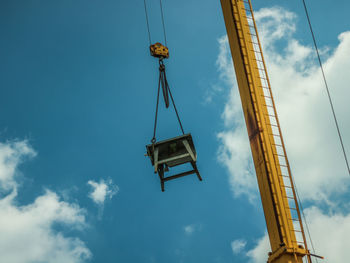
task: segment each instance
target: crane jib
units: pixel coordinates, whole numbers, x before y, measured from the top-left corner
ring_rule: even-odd
[[[305,255],[309,263],[311,259],[307,244],[293,180],[285,148],[265,63],[250,0],[221,0],[223,13],[230,47],[245,119],[257,178],[267,227],[271,248],[267,262],[280,263],[290,262],[297,263],[302,263]]]

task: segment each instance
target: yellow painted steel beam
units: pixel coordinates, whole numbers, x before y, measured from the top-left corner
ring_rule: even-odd
[[[285,155],[286,165],[290,179],[294,202],[301,228],[301,233],[303,238],[302,245],[297,240],[292,219],[292,215],[287,196],[286,189],[283,178],[282,170],[273,127],[271,123],[269,106],[276,116],[277,123],[273,124],[279,131],[278,139],[282,146],[285,154],[284,144],[278,121],[272,94],[269,98],[273,103],[268,105],[264,88],[271,91],[254,19],[249,0],[221,0],[222,8],[229,42],[245,119],[254,163],[271,247],[272,252],[269,253],[269,262],[284,263],[301,263],[304,256],[308,254],[307,261],[311,262],[307,247],[293,185],[287,158]],[[262,79],[266,80],[267,87],[263,86]],[[254,27],[254,35],[250,29]],[[257,56],[261,60],[259,64]]]

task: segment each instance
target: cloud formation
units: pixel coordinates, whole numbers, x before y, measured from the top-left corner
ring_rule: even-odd
[[[226,129],[218,133],[218,137],[221,143],[220,144],[218,154],[218,160],[229,170],[229,181],[233,195],[236,197],[243,195],[248,197],[251,202],[254,202],[257,198],[257,193],[258,189],[255,176],[254,166],[252,160],[248,137],[245,125],[237,84],[228,42],[227,36],[224,36],[219,39],[219,54],[216,62],[220,75],[220,79],[223,85],[230,87],[229,98],[222,113],[222,117]]]
[[[16,181],[16,176],[20,173],[17,169],[18,165],[23,162],[26,157],[29,158],[36,156],[37,153],[28,145],[27,141],[12,141],[14,142],[0,143],[0,189],[2,192],[11,191],[17,188],[18,184]]]
[[[342,201],[348,198],[345,193],[349,191],[350,182],[342,154],[321,73],[312,47],[301,44],[295,37],[297,15],[279,7],[261,9],[255,13],[268,71],[289,159],[297,187],[302,200],[307,200],[310,206],[304,210],[306,215],[317,253],[325,256],[328,262],[337,262],[346,261],[350,254],[344,247],[350,234],[349,223],[350,214],[349,207],[342,205]],[[258,194],[253,164],[237,86],[226,36],[219,39],[220,48],[217,63],[221,84],[231,88],[230,95],[223,112],[222,117],[226,128],[218,134],[220,145],[217,159],[227,167],[229,174],[229,180],[234,196],[244,196],[254,201]],[[350,32],[345,32],[339,35],[339,45],[333,50],[322,48],[325,73],[327,77],[347,152],[350,153],[350,123],[348,119],[350,112],[348,105],[349,91],[346,84],[350,82],[350,75],[347,71],[350,67]],[[257,245],[245,253],[252,263],[266,262],[268,250],[270,251],[268,238],[267,234],[257,241]]]
[[[252,249],[247,252],[246,251],[246,255],[249,259],[249,263],[266,263],[268,258],[268,252],[270,252],[271,251],[270,246],[268,235],[266,232],[265,234],[262,238],[258,240],[256,246]]]
[[[238,239],[231,242],[231,247],[234,254],[237,254],[244,250],[247,243],[246,240],[240,239]]]
[[[89,196],[97,205],[102,206],[103,206],[106,199],[107,198],[111,199],[114,195],[118,193],[119,189],[118,185],[114,185],[112,180],[110,179],[106,181],[102,179],[101,178],[100,182],[92,181],[94,180],[89,180],[88,183],[92,188],[92,192],[90,192]]]
[[[184,228],[183,228],[186,235],[192,235],[194,232],[199,231],[202,229],[202,225],[200,224],[192,224],[184,226]]]
[[[350,252],[348,248],[348,238],[350,234],[350,213],[334,212],[325,213],[315,206],[312,206],[304,211],[306,215],[312,236],[312,241],[316,249],[316,253],[324,257],[326,262],[345,262],[350,256]],[[271,250],[267,233],[260,239],[259,239],[255,247],[247,252],[246,253],[250,263],[265,263],[267,260],[267,252]],[[310,249],[312,249],[310,240],[308,243]]]
[[[349,188],[348,176],[323,83],[318,65],[311,47],[303,45],[292,36],[295,30],[295,15],[280,8],[262,8],[256,15],[263,46],[272,87],[288,154],[294,176],[301,195],[304,199],[329,201],[332,195],[343,193]],[[217,61],[221,81],[232,88],[222,116],[226,129],[218,134],[221,144],[219,151],[219,159],[229,170],[231,186],[235,195],[245,194],[251,198],[257,193],[255,174],[245,127],[237,85],[235,80],[231,58],[228,52],[227,36],[219,39],[220,49]],[[324,63],[325,70],[332,92],[334,102],[344,137],[347,153],[350,149],[350,139],[345,135],[350,134],[350,125],[347,118],[350,113],[350,109],[347,105],[347,98],[349,94],[347,87],[350,77],[346,69],[350,68],[350,60],[346,59],[350,53],[350,32],[346,32],[339,35],[340,43],[333,53],[328,55]],[[285,41],[286,47],[282,51],[277,48],[278,41]]]
[[[0,143],[0,190],[7,193],[0,200],[0,262],[23,263],[40,262],[57,263],[61,262],[74,263],[80,263],[91,257],[91,253],[84,243],[84,242],[77,238],[65,236],[62,232],[56,230],[55,226],[59,225],[65,228],[76,229],[81,229],[86,225],[85,218],[85,211],[76,204],[61,201],[58,195],[50,190],[46,190],[44,194],[36,198],[34,202],[26,205],[20,205],[16,202],[18,183],[15,179],[19,172],[18,167],[25,157],[32,157],[37,154],[30,146],[27,141],[18,141],[14,142]]]

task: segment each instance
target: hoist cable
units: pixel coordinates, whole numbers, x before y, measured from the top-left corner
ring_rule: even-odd
[[[184,133],[185,135],[184,131],[179,115],[174,101],[170,88],[168,89],[170,96],[170,97],[172,101],[176,115],[180,126],[181,130],[184,136]]]
[[[147,9],[146,0],[144,0],[144,8],[146,20],[147,29],[148,33],[149,44],[152,45],[150,29],[149,22],[148,13]],[[165,27],[164,16],[163,9],[162,0],[160,0],[160,6],[161,16],[163,31],[165,43],[165,46],[167,46],[166,30]]]
[[[181,120],[178,113],[170,88],[168,84],[167,77],[166,79],[165,67],[162,59],[160,59],[159,62],[159,79],[158,84],[157,99],[156,106],[155,119],[153,137],[151,141],[153,143],[157,142],[156,141],[157,117],[158,118],[159,98],[160,89],[162,86],[162,90],[166,108],[170,107],[169,106],[169,94],[179,123],[180,128],[184,136],[184,131]]]
[[[146,4],[146,0],[144,0],[144,6],[146,21],[148,34],[149,42],[150,46],[152,42],[151,41],[151,37],[149,23],[147,8]]]
[[[161,76],[159,76],[158,86],[157,97],[156,108],[155,117],[154,128],[153,137],[151,141],[153,143],[157,142],[156,141],[156,135],[157,121],[158,113],[159,97],[161,81]]]
[[[163,29],[164,36],[165,42],[165,46],[167,46],[166,30],[165,29],[164,17],[163,13],[162,0],[160,0],[160,6],[161,14]]]
[[[165,71],[165,67],[163,63],[163,59],[159,60],[160,67],[159,68],[162,87],[163,94],[165,102],[166,107],[167,109],[169,105],[168,96],[168,91],[176,114],[181,130],[183,134],[185,134],[184,131],[176,106],[167,80]]]
[[[332,111],[333,116],[338,134],[339,139],[341,144],[342,150],[346,164],[348,170],[349,176],[350,174],[350,169],[348,160],[343,141],[342,137],[338,123],[336,116],[335,111],[331,97],[328,85],[323,67],[320,56],[319,51],[314,33],[312,27],[307,7],[305,1],[306,0],[302,0],[303,2],[304,7],[309,26],[313,41],[314,45],[317,55],[322,74],[326,89],[328,96],[329,101]]]
[[[332,112],[338,134],[344,157],[348,171],[348,172],[350,176],[350,170],[348,161],[340,130],[336,116],[335,110],[333,104],[329,89],[328,83],[325,74],[318,47],[314,32],[312,26],[311,21],[305,0],[302,0],[305,12],[309,27],[312,37],[314,46],[317,56],[322,75],[327,93]],[[294,183],[295,192],[296,190],[296,195],[305,224],[305,227],[310,241],[311,247],[314,253],[315,253],[315,248],[312,239],[308,224],[301,201],[296,185]],[[318,260],[316,256],[316,262],[318,263]]]
[[[300,206],[301,213],[305,223],[305,227],[307,231],[307,235],[308,234],[312,249],[314,254],[316,254],[316,253],[312,239],[311,234],[309,228],[309,226],[307,222],[306,217],[304,213],[304,211],[299,194],[297,190],[297,188],[294,182],[293,181],[294,187],[296,194],[297,199]],[[316,262],[318,263],[318,260],[316,256]],[[306,243],[306,240],[305,241]]]
[[[163,96],[166,108],[170,107],[169,106],[169,86],[166,78],[165,67],[163,63],[163,62],[160,61],[159,69],[160,73],[160,77],[162,89]]]

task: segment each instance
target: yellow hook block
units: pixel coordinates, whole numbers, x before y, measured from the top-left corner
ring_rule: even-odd
[[[167,47],[158,42],[150,46],[150,51],[152,56],[159,58],[168,58],[169,56],[169,51]]]

